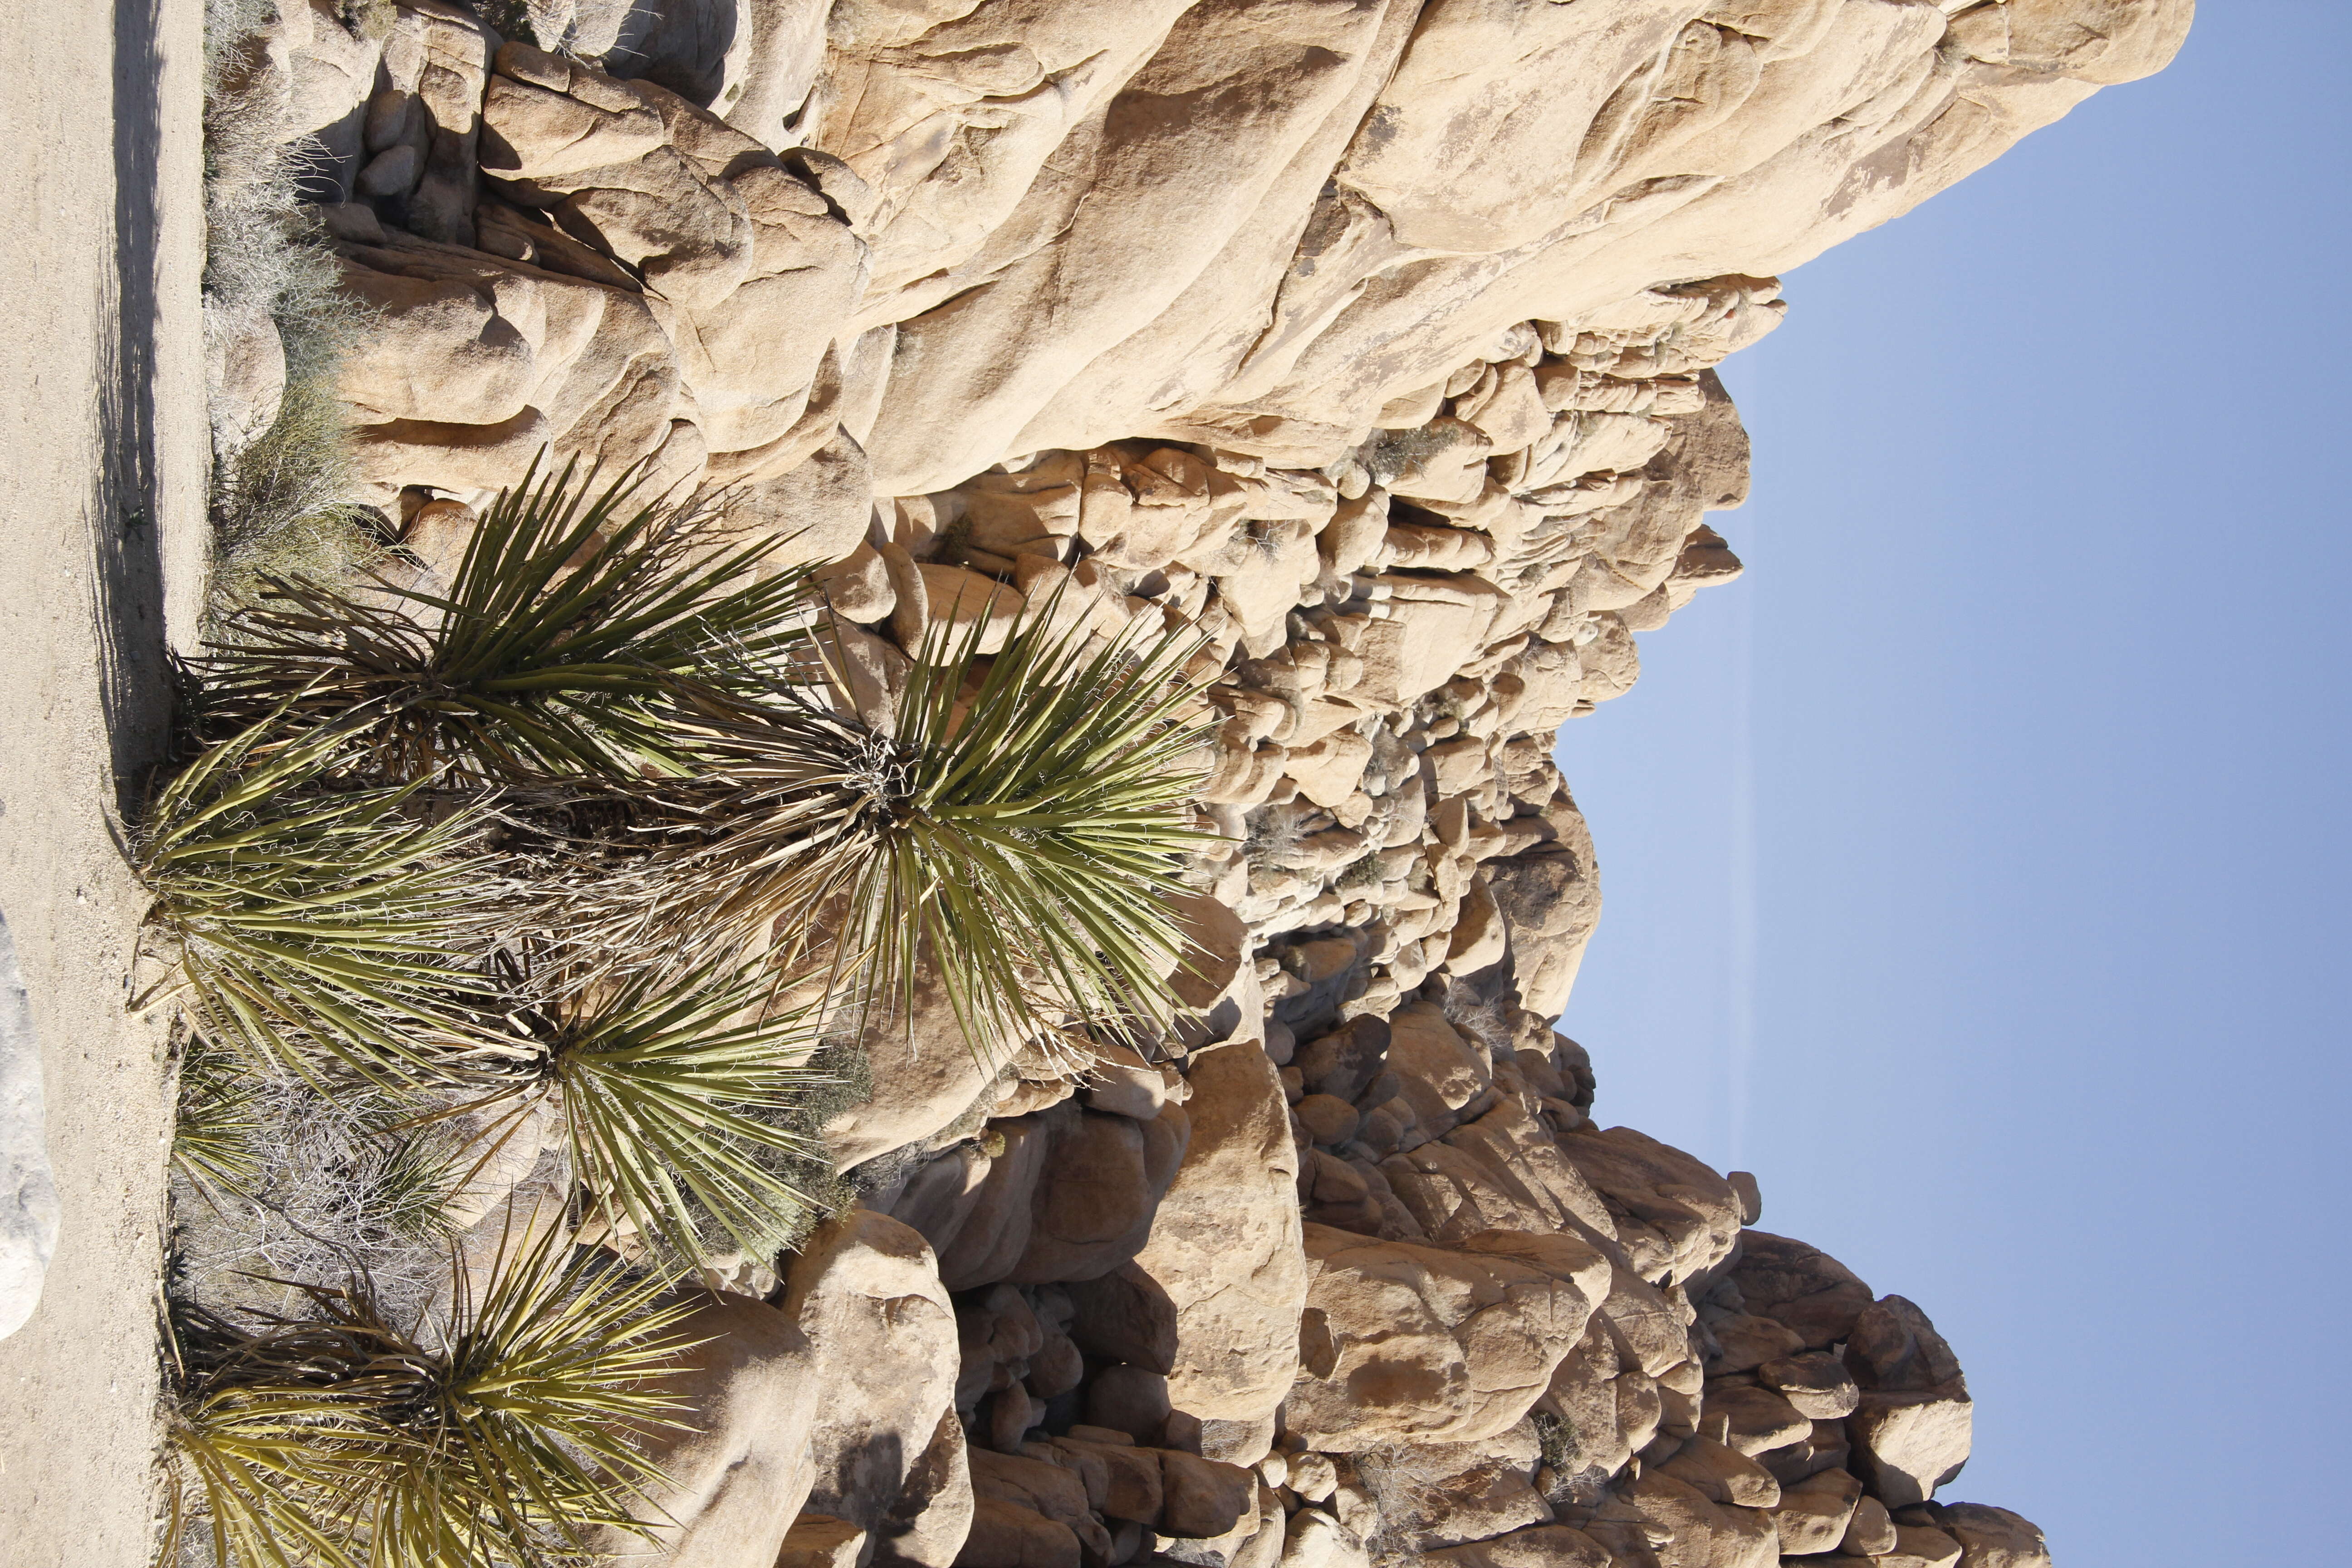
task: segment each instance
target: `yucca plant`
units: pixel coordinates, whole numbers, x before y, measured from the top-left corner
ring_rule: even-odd
[[[251,1196],[267,1166],[267,1154],[262,1145],[268,1129],[264,1086],[236,1054],[221,1047],[204,1033],[192,1034],[182,1058],[171,1157],[173,1167],[211,1197]]]
[[[362,1275],[338,1288],[303,1286],[310,1310],[247,1327],[200,1309],[183,1309],[174,1321],[177,1407],[167,1429],[170,1447],[195,1492],[219,1568],[523,1568],[585,1552],[593,1532],[616,1530],[649,1539],[643,1500],[663,1479],[642,1447],[647,1436],[683,1426],[684,1405],[662,1392],[657,1380],[689,1342],[673,1331],[689,1308],[656,1305],[661,1281],[628,1278],[545,1229],[533,1240],[503,1245],[478,1300],[458,1268],[456,1300],[440,1332],[387,1313]],[[186,1525],[183,1487],[164,1561]]]
[[[813,1009],[779,1005],[776,975],[764,965],[708,961],[682,968],[603,969],[575,979],[554,999],[512,1011],[508,1078],[466,1110],[509,1106],[519,1115],[535,1097],[552,1096],[567,1130],[575,1175],[616,1217],[625,1216],[662,1262],[692,1267],[731,1246],[763,1261],[799,1238],[816,1207],[798,1173],[822,1169],[823,1143],[795,1112],[801,1101],[832,1081],[811,1063],[821,1045]],[[534,979],[521,989],[549,989]]]
[[[158,795],[135,845],[135,867],[154,899],[151,917],[169,937],[197,1031],[299,1073],[315,1075],[321,1053],[375,1082],[407,1082],[439,1072],[442,1054],[468,1036],[466,1006],[481,990],[470,963],[499,892],[496,877],[469,846],[484,820],[479,807],[460,808],[430,821],[418,810],[420,784],[338,790],[331,783],[348,737],[330,728],[286,739],[272,714],[204,752]]]
[[[681,679],[726,689],[763,685],[801,640],[814,602],[805,572],[755,575],[782,541],[730,539],[705,512],[636,498],[644,472],[635,468],[603,487],[573,459],[554,474],[533,468],[482,516],[446,598],[383,580],[365,587],[276,580],[201,667],[206,716],[233,726],[282,710],[292,723],[342,725],[378,775],[405,782],[443,774],[456,784],[565,777],[634,778],[644,769],[685,767],[659,709]]]
[[[994,1054],[1073,1017],[1087,1022],[1166,1021],[1175,1005],[1165,977],[1182,963],[1182,938],[1171,908],[1181,859],[1208,837],[1190,826],[1184,802],[1199,781],[1191,761],[1207,731],[1179,674],[1199,640],[1181,629],[1098,642],[1082,626],[1057,630],[1051,605],[1017,623],[993,658],[979,654],[981,627],[939,629],[911,670],[889,734],[807,696],[702,708],[693,737],[709,782],[693,799],[710,840],[677,857],[678,881],[690,896],[679,913],[706,932],[736,931],[772,942],[788,968],[822,961],[849,987],[859,1011],[911,1019],[919,976],[933,974],[973,1049]]]

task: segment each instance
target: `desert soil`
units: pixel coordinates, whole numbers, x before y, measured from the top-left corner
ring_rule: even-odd
[[[187,0],[111,7],[79,3],[0,6],[0,56],[12,63],[0,123],[11,156],[0,163],[0,267],[16,284],[0,340],[0,403],[8,433],[0,481],[0,908],[15,938],[43,1052],[49,1152],[63,1206],[62,1231],[37,1314],[0,1349],[0,1562],[8,1567],[142,1568],[153,1548],[160,1230],[168,1131],[163,1042],[157,1027],[127,1011],[142,899],[117,847],[122,813],[163,739],[165,629],[184,641],[200,589],[205,431],[200,316],[200,5]]]

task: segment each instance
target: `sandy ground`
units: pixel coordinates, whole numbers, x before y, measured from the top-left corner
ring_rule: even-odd
[[[10,66],[0,104],[0,273],[13,283],[0,343],[0,907],[15,937],[44,1055],[48,1146],[63,1207],[62,1231],[37,1312],[0,1347],[0,1565],[145,1568],[154,1542],[159,1230],[168,1128],[161,1039],[124,1007],[142,902],[114,844],[121,810],[162,735],[164,626],[182,636],[198,584],[205,441],[200,322],[200,0],[44,0],[0,5],[0,55]]]

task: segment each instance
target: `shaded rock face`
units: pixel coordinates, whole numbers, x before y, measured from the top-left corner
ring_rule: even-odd
[[[1762,1232],[1757,1184],[1591,1116],[1597,1079],[1586,1050],[1553,1032],[1601,906],[1591,837],[1552,757],[1558,728],[1632,688],[1641,637],[1742,568],[1707,517],[1745,499],[1748,438],[1712,367],[1780,322],[1779,272],[1941,190],[2102,87],[2158,69],[2186,31],[2189,0],[556,0],[530,7],[544,49],[500,37],[461,5],[394,0],[388,30],[357,31],[315,0],[290,6],[270,59],[289,133],[314,136],[322,217],[379,330],[343,370],[363,481],[427,569],[457,556],[479,504],[541,450],[634,463],[819,565],[859,710],[881,713],[934,622],[977,627],[984,649],[1032,608],[1108,637],[1135,624],[1197,627],[1214,728],[1185,921],[1200,945],[1176,1029],[1078,1071],[1041,1056],[981,1063],[935,1005],[872,1050],[873,1094],[827,1127],[866,1196],[786,1260],[770,1300],[714,1293],[698,1310],[713,1338],[678,1374],[703,1423],[667,1454],[678,1563],[1002,1568],[1352,1568],[1421,1554],[1468,1568],[1764,1568],[1785,1557],[2025,1568],[2048,1562],[2038,1531],[2000,1509],[1934,1500],[1968,1457],[1971,1405],[1957,1358],[1924,1312],[1801,1242]],[[229,450],[274,397],[269,342],[224,320],[213,390]]]

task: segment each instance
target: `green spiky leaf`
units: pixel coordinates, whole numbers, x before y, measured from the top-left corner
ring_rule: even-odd
[[[992,658],[979,653],[982,627],[936,633],[898,700],[895,733],[884,734],[813,699],[705,710],[697,746],[718,788],[695,799],[713,841],[683,858],[705,928],[780,932],[788,960],[803,961],[824,947],[862,1005],[911,1019],[919,976],[933,973],[973,1049],[993,1055],[1071,1016],[1086,1022],[1167,1021],[1175,1007],[1168,977],[1183,963],[1183,940],[1171,906],[1183,858],[1211,837],[1191,826],[1186,800],[1198,783],[1197,751],[1207,732],[1180,673],[1199,638],[1179,629],[1101,642],[1079,627],[1057,629],[1052,605],[1015,625]]]
[[[577,1176],[671,1262],[698,1266],[729,1245],[765,1260],[800,1236],[816,1207],[795,1173],[822,1168],[824,1146],[793,1115],[799,1101],[832,1080],[809,1064],[820,1046],[810,1009],[778,1005],[776,977],[765,965],[709,963],[692,968],[590,976],[567,997],[514,1016],[517,1031],[529,1043],[528,1080],[481,1103],[552,1093],[566,1125]]]
[[[658,709],[681,679],[722,689],[761,685],[803,640],[813,601],[804,572],[758,575],[781,540],[729,541],[704,514],[635,499],[643,473],[635,468],[603,488],[573,460],[555,474],[533,469],[482,515],[446,597],[383,579],[365,590],[281,580],[237,621],[235,638],[202,664],[205,711],[232,725],[282,708],[294,722],[341,725],[381,776],[413,781],[444,772],[457,783],[569,776],[633,779],[643,768],[684,768]]]
[[[542,1563],[560,1552],[579,1552],[597,1527],[651,1537],[643,1501],[662,1479],[641,1447],[646,1435],[682,1427],[683,1407],[656,1384],[688,1342],[673,1331],[689,1307],[656,1305],[660,1281],[627,1279],[590,1253],[571,1253],[551,1227],[520,1244],[509,1234],[478,1299],[463,1282],[442,1333],[391,1320],[362,1278],[339,1288],[308,1287],[311,1315],[246,1327],[200,1310],[184,1311],[173,1327],[181,1385],[169,1446],[203,1502],[215,1561],[226,1568],[459,1568]]]
[[[437,1057],[468,1036],[465,999],[480,989],[466,960],[485,919],[487,865],[465,849],[483,822],[478,806],[425,821],[414,811],[420,784],[347,791],[326,787],[344,739],[332,730],[282,740],[271,716],[200,755],[154,801],[136,848],[136,868],[154,898],[152,916],[175,944],[178,972],[201,1031],[308,1074],[312,1052],[322,1052],[375,1081],[406,1081],[438,1071]]]

